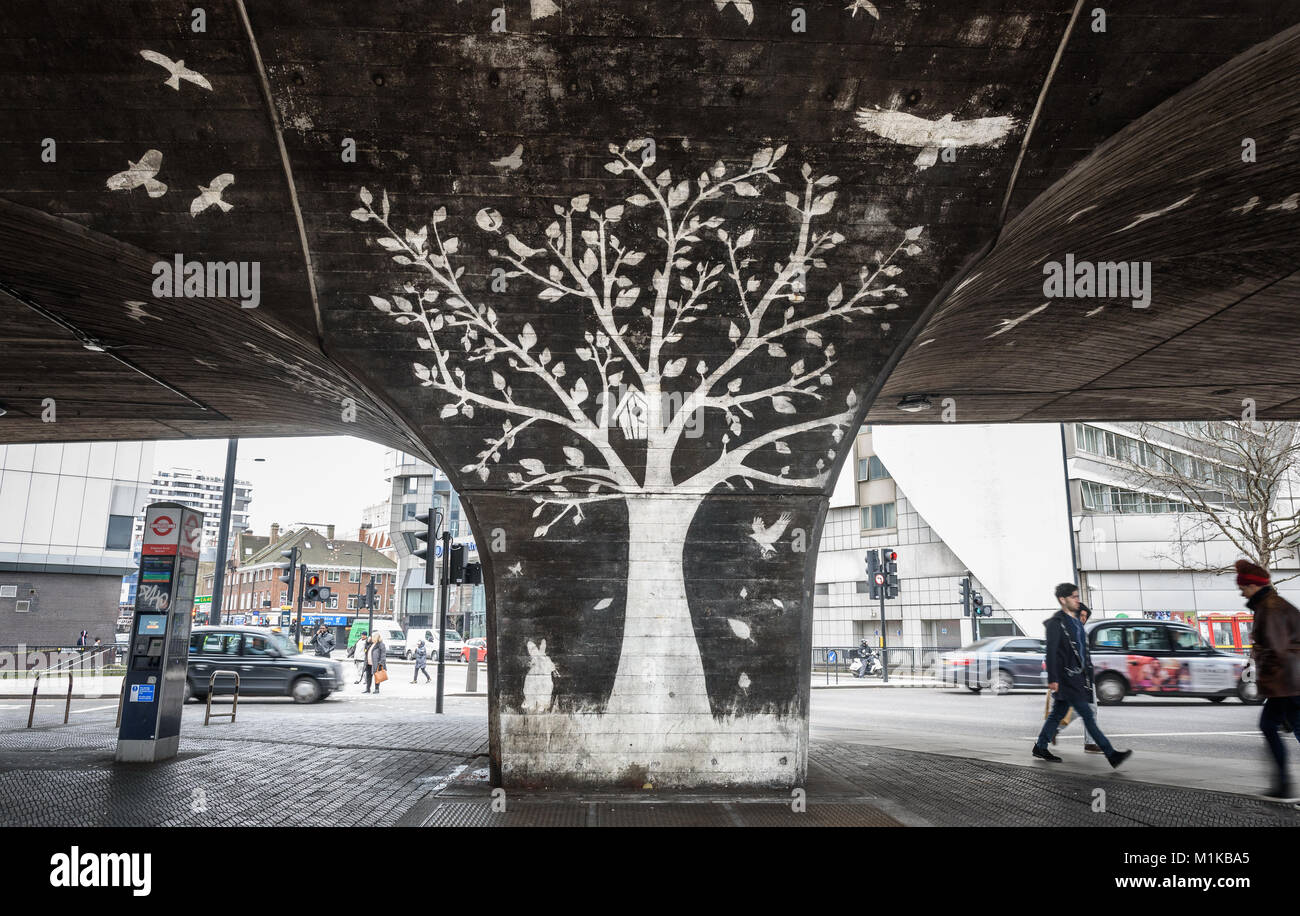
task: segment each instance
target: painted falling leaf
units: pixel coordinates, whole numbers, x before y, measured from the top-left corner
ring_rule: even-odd
[[[751,640],[751,629],[748,624],[743,621],[735,619],[728,619],[728,623],[734,634],[741,639]]]
[[[596,610],[602,610],[608,608],[612,603],[612,598],[607,597],[596,603],[593,609]]]

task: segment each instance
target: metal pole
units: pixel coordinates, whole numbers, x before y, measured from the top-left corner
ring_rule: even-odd
[[[209,622],[221,626],[222,602],[221,600],[227,552],[229,548],[229,534],[238,443],[238,438],[228,439],[225,475],[223,482],[222,505],[219,526],[219,534],[212,600],[212,605],[209,615]]]
[[[885,596],[887,585],[881,585],[880,592],[881,632],[882,636],[881,641],[882,657],[881,661],[882,665],[882,683],[888,683],[887,642],[887,629],[885,605]],[[885,580],[888,581],[887,575]]]
[[[451,542],[450,530],[444,530],[442,534],[442,561],[439,591],[439,642],[436,696],[436,713],[443,713],[445,669],[445,636],[447,601],[449,582],[449,561]]]
[[[307,576],[306,569],[306,564],[302,563],[299,568],[299,579],[296,597],[297,613],[296,625],[297,643],[297,647],[300,654],[303,650],[302,633],[302,620],[303,592],[305,589],[305,581]]]

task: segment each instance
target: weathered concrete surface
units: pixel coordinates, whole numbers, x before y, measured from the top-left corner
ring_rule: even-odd
[[[812,570],[826,494],[853,432],[922,313],[996,239],[1017,160],[1033,182],[1052,183],[1109,136],[1228,59],[1294,23],[1295,3],[1207,9],[1194,42],[1185,19],[1157,11],[1113,19],[1105,38],[1077,19],[1055,76],[1051,69],[1076,7],[1061,0],[934,7],[805,3],[806,31],[783,5],[690,2],[503,4],[504,21],[487,5],[451,3],[333,4],[264,1],[207,4],[206,32],[194,33],[189,4],[16,4],[0,15],[4,153],[14,166],[0,188],[0,307],[9,332],[0,342],[0,436],[7,441],[101,437],[346,432],[387,442],[436,459],[462,494],[488,563],[493,775],[511,784],[795,785],[805,769]],[[260,304],[250,310],[228,295],[159,299],[150,269],[175,257],[260,264]],[[1094,116],[1079,117],[1078,96],[1125,66],[1134,86],[1096,96]],[[1155,187],[1178,179],[1154,159],[1146,174]],[[45,397],[65,406],[54,423],[40,421]],[[91,338],[131,365],[85,351]],[[57,160],[40,161],[44,138],[58,142]],[[1013,193],[1011,213],[1034,209]]]

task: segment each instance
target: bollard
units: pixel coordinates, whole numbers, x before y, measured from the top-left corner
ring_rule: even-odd
[[[65,706],[64,724],[68,724],[73,688],[73,674],[71,670],[69,672],[69,682],[67,696]]]
[[[477,647],[470,646],[468,652],[468,662],[465,691],[468,693],[473,693],[477,692],[477,676],[478,654]]]
[[[27,727],[31,728],[33,723],[35,703],[36,703],[39,684],[40,673],[37,672],[32,694],[32,696]]]

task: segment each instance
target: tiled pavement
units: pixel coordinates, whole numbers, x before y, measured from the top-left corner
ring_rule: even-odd
[[[355,697],[304,708],[281,701],[246,701],[235,724],[202,725],[202,706],[187,706],[179,757],[156,765],[113,763],[115,733],[112,710],[76,715],[66,727],[52,709],[38,711],[38,728],[24,729],[26,709],[0,708],[0,825],[93,826],[372,826],[543,825],[886,826],[890,825],[1015,826],[1287,826],[1300,824],[1300,811],[1239,796],[1127,781],[1120,772],[1101,778],[1063,775],[1049,770],[823,740],[812,741],[804,811],[794,811],[790,792],[676,793],[509,792],[504,811],[494,811],[487,778],[485,703],[474,699],[448,700],[448,714],[438,717],[421,701]]]

